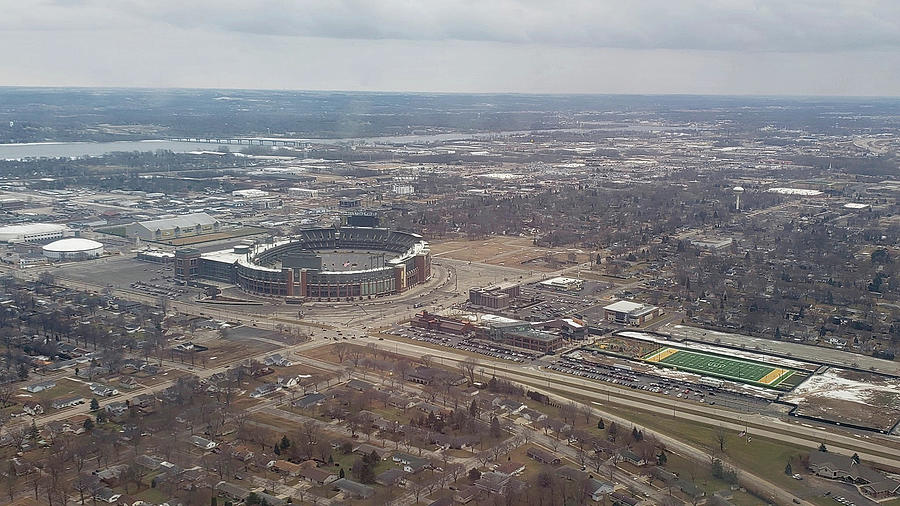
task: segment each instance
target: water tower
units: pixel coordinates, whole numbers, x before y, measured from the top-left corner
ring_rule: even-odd
[[[736,195],[736,210],[740,212],[740,204],[741,194],[745,191],[743,187],[739,186],[733,187],[733,191]]]

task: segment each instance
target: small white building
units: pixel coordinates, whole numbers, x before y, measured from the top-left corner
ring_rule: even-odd
[[[542,287],[552,289],[566,291],[577,291],[583,289],[584,281],[579,279],[566,277],[555,277],[550,279],[542,281],[539,283]]]
[[[660,312],[658,307],[622,300],[604,307],[605,317],[605,321],[631,325],[640,325],[660,315]]]
[[[192,436],[189,441],[195,446],[202,449],[207,450],[211,450],[217,447],[217,443],[211,441],[199,436]]]
[[[392,192],[398,195],[410,195],[414,194],[414,190],[413,186],[409,185],[392,185]]]

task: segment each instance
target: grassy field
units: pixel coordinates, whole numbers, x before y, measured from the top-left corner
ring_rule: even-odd
[[[805,481],[797,481],[782,473],[787,460],[810,452],[808,448],[768,439],[761,436],[753,436],[751,444],[733,432],[727,432],[723,460],[728,464],[752,473],[813,502],[817,502],[817,492],[809,489]],[[603,410],[630,420],[637,425],[675,438],[696,447],[710,451],[717,450],[716,435],[717,427],[661,416],[656,414],[608,405],[603,405]],[[593,400],[565,394],[581,402],[589,402]]]
[[[36,393],[29,393],[22,389],[16,396],[17,402],[23,402],[31,400],[41,403],[49,411],[52,400],[57,399],[78,396],[84,397],[87,403],[93,396],[88,385],[88,384],[72,380],[67,378],[64,378],[57,381],[56,387]]]
[[[736,381],[756,384],[773,388],[794,374],[796,371],[754,361],[731,358],[710,354],[668,347],[654,351],[643,357],[644,361],[673,368]]]

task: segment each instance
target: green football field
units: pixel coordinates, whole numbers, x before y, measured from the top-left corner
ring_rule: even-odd
[[[705,353],[673,348],[663,348],[644,357],[646,361],[700,374],[748,383],[760,384],[769,387],[775,387],[793,374],[794,370],[748,360],[730,358]]]

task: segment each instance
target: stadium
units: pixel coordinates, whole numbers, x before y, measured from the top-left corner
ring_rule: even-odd
[[[184,279],[196,277],[235,284],[247,293],[268,296],[300,297],[324,300],[366,298],[400,293],[431,278],[431,257],[427,242],[417,234],[367,227],[309,228],[290,238],[270,241],[260,244],[243,244],[227,250],[201,254],[195,249],[183,249],[176,251],[175,266],[177,277]]]
[[[664,347],[643,357],[644,361],[672,368],[744,383],[754,384],[771,388],[775,388],[797,372],[791,369],[750,360],[727,357],[713,354],[671,347]]]

